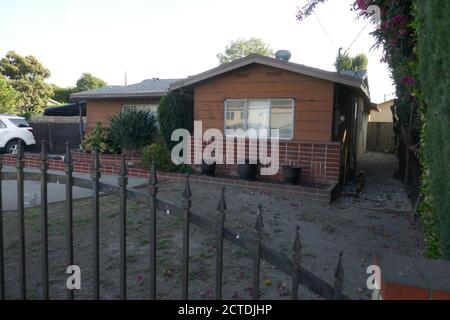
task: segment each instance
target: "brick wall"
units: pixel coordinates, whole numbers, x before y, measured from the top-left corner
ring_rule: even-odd
[[[385,254],[374,257],[374,261],[375,265],[379,266],[381,271],[381,283],[380,298],[384,300],[450,300],[450,262],[430,260],[422,257],[404,257],[396,255]]]
[[[282,166],[297,166],[302,168],[301,180],[305,182],[316,183],[333,183],[339,181],[340,153],[340,144],[332,142],[279,142],[279,156],[280,168],[277,175],[273,176],[261,177],[272,180],[283,180]],[[216,170],[218,174],[234,176],[238,175],[237,163],[238,151],[244,152],[248,158],[250,143],[248,138],[245,143],[239,146],[235,138],[233,154],[234,154],[234,165],[230,164],[218,165]],[[191,141],[191,159],[194,159],[194,153],[196,150],[194,137]],[[226,143],[224,143],[223,152],[225,162],[227,152]],[[204,142],[196,145],[203,145],[203,150],[210,143]],[[271,156],[270,142],[268,148],[268,156]],[[258,149],[256,149],[256,154],[258,154]]]
[[[280,193],[287,196],[291,195],[305,199],[309,199],[322,202],[328,202],[332,201],[332,195],[336,185],[332,184],[314,187],[300,186],[292,186],[276,183],[260,181],[247,181],[231,178],[211,177],[199,175],[191,175],[190,180],[205,183],[219,185],[227,187],[234,187],[254,190],[258,192],[275,193]],[[100,155],[101,173],[108,175],[119,175],[121,156],[117,155]],[[92,169],[93,155],[73,151],[73,166],[75,172],[86,173],[91,173]],[[140,161],[139,157],[126,157],[127,161],[131,167],[128,168],[128,175],[136,177],[146,178],[150,177],[149,171],[137,167]],[[41,162],[38,154],[25,154],[25,168],[39,168]],[[180,173],[158,172],[158,180],[184,180],[186,175]],[[49,160],[49,170],[63,171],[65,167],[65,163],[61,160]],[[16,157],[12,155],[4,155],[1,160],[4,166],[16,166]]]

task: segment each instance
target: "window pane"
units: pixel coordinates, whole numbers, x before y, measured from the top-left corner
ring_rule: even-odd
[[[9,119],[9,121],[13,123],[16,126],[20,128],[29,128],[30,126],[29,124],[26,120],[22,119]]]
[[[124,105],[123,107],[123,111],[132,110],[144,110],[144,111],[148,110],[152,112],[156,116],[158,105]]]
[[[230,135],[234,134],[235,130],[241,129],[245,131],[245,107],[246,103],[245,100],[231,100],[226,102],[226,135]]]
[[[272,100],[271,115],[271,129],[279,129],[279,135],[280,139],[293,139],[293,123],[294,119],[293,110],[293,100]]]
[[[264,129],[269,130],[269,124],[270,117],[269,108],[270,110],[269,100],[249,100],[248,102],[247,125],[247,129],[255,129],[257,133],[259,130]]]

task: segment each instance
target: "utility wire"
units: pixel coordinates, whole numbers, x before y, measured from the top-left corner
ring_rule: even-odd
[[[345,52],[345,53],[349,53],[348,52],[356,42],[359,38],[363,32],[371,22],[370,20],[362,29],[358,34],[349,47]]]
[[[332,38],[323,25],[318,17],[314,11],[313,13],[320,26],[328,38],[331,43],[336,49],[337,50],[338,50],[338,46],[336,44],[333,40]]]

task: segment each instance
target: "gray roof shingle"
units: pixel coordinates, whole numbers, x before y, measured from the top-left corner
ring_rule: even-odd
[[[159,79],[156,78],[145,80],[139,83],[126,86],[112,86],[76,93],[71,95],[71,99],[101,98],[140,97],[157,97],[164,96],[169,90],[169,86],[174,83],[181,79]]]

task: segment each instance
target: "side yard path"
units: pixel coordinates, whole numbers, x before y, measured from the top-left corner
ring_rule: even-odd
[[[371,293],[366,287],[366,269],[372,262],[372,256],[376,253],[386,253],[410,256],[421,255],[423,248],[419,226],[412,220],[411,207],[400,183],[392,178],[395,166],[395,157],[389,155],[367,154],[360,165],[367,170],[366,186],[360,198],[341,197],[332,205],[278,195],[227,188],[226,193],[227,212],[226,225],[239,233],[247,234],[255,229],[257,205],[262,204],[264,220],[264,243],[269,246],[291,257],[296,225],[301,226],[302,263],[305,268],[332,284],[339,251],[344,250],[345,293],[354,299],[370,299]],[[158,299],[179,299],[181,291],[181,219],[162,212],[158,213]],[[144,206],[130,202],[128,218],[128,275],[129,295],[130,299],[144,299],[148,297],[148,215],[148,209]],[[104,195],[101,199],[101,298],[114,299],[119,297],[119,233],[118,198]],[[193,226],[191,232],[190,297],[194,299],[212,299],[214,291],[215,236]],[[82,290],[76,293],[76,298],[91,298],[91,202],[85,199],[76,201],[74,205],[75,231],[75,262],[82,268]],[[65,221],[63,204],[50,205],[49,225],[50,247],[51,297],[65,299]],[[251,269],[252,263],[250,254],[225,242],[224,267],[224,299],[250,299],[253,293],[251,286]],[[28,280],[32,298],[40,299],[40,244],[39,209],[28,208],[26,213],[28,272]],[[5,214],[7,293],[10,298],[17,298],[17,254],[18,250],[16,213],[12,211]],[[214,220],[220,192],[220,186],[196,183],[192,183],[192,211]],[[281,272],[266,264],[262,264],[262,299],[290,299],[290,281]],[[185,182],[164,181],[159,185],[159,197],[175,202],[180,201]],[[314,294],[301,286],[300,299],[318,299]]]

